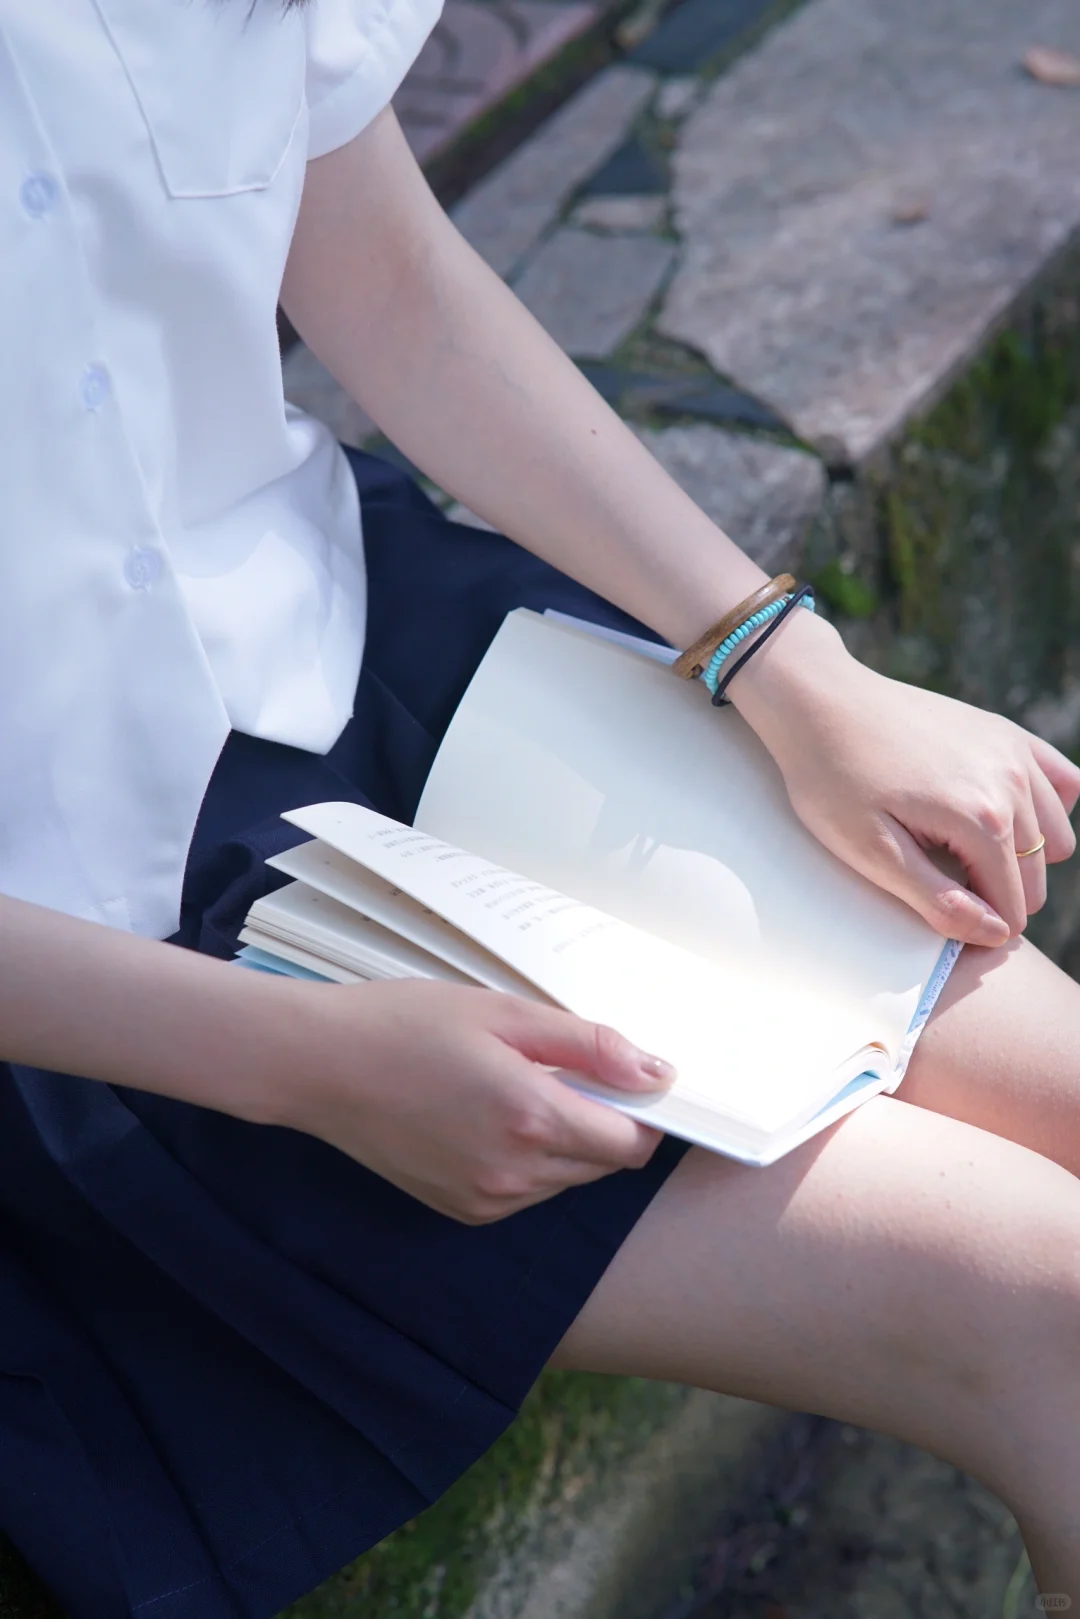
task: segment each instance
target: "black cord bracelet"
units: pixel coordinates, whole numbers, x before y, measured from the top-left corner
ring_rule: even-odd
[[[713,706],[728,706],[731,700],[725,694],[730,683],[742,668],[779,628],[788,616],[808,597],[813,602],[813,587],[808,584],[800,587],[777,614],[763,629],[747,650],[730,666],[719,681],[711,701]]]

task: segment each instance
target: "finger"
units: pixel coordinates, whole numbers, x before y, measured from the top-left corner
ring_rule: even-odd
[[[648,1152],[640,1164],[626,1165],[593,1162],[573,1157],[554,1157],[547,1160],[544,1175],[535,1178],[530,1190],[521,1197],[519,1206],[527,1206],[544,1200],[570,1188],[593,1183],[625,1168],[643,1167],[663,1137],[655,1132],[657,1140],[649,1146]]]
[[[992,907],[1008,926],[1011,936],[1018,936],[1026,926],[1028,913],[1024,881],[1016,851],[1018,847],[1029,847],[1031,843],[1016,845],[1016,813],[1013,818],[988,831],[973,818],[965,819],[951,843],[953,850],[963,863],[968,873],[971,891]],[[1039,837],[1029,793],[1024,793],[1020,803],[1021,825],[1027,830],[1035,829],[1031,842],[1037,842]]]
[[[1017,856],[1017,865],[1021,878],[1027,915],[1032,915],[1042,908],[1046,900],[1046,863],[1042,848],[1033,853],[1021,855],[1023,851],[1036,849],[1043,835],[1040,826],[1040,817],[1033,801],[1019,808],[1014,826],[1014,843]],[[1047,783],[1046,790],[1051,797],[1057,798]]]
[[[906,829],[893,818],[886,816],[884,820],[881,839],[875,851],[878,858],[857,863],[864,875],[908,904],[944,937],[984,947],[998,947],[1010,938],[1010,926],[991,905],[941,870]]]
[[[593,1164],[577,1159],[552,1159],[553,1175],[558,1184],[557,1189],[562,1190],[572,1186],[588,1184],[617,1172],[620,1167],[641,1168],[649,1161],[663,1137],[659,1132],[649,1132],[656,1137],[650,1144],[640,1163],[627,1166],[614,1166],[603,1164]]]
[[[545,1007],[522,1000],[506,1007],[495,1028],[500,1037],[529,1060],[553,1068],[563,1068],[612,1089],[638,1093],[667,1089],[676,1077],[673,1067],[662,1058],[642,1051],[608,1026],[591,1023],[556,1008]]]
[[[593,1163],[578,1159],[553,1157],[546,1160],[543,1171],[530,1177],[528,1187],[502,1196],[486,1197],[478,1201],[470,1199],[464,1208],[430,1198],[430,1206],[456,1219],[472,1225],[494,1223],[543,1202],[567,1190],[601,1180],[625,1166]]]
[[[1031,786],[1032,798],[1041,833],[1046,837],[1045,858],[1048,863],[1057,863],[1069,859],[1075,851],[1077,843],[1076,834],[1066,807],[1057,791],[1038,766],[1033,764],[1031,771]]]
[[[661,1132],[629,1116],[608,1103],[582,1094],[573,1088],[573,1075],[564,1078],[553,1074],[544,1078],[556,1120],[548,1149],[553,1157],[570,1159],[587,1164],[601,1166],[605,1170],[642,1167],[651,1157],[662,1136]]]
[[[1029,731],[1026,735],[1034,759],[1062,803],[1067,814],[1071,814],[1080,800],[1080,768],[1053,746]]]

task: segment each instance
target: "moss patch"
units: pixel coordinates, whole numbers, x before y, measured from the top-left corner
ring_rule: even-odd
[[[937,404],[909,425],[900,441],[856,479],[834,485],[808,546],[804,573],[818,584],[853,652],[886,673],[1007,714],[1080,759],[1080,255],[1078,251],[1031,295],[1026,306]],[[1032,940],[1080,977],[1080,870],[1069,864],[1050,871],[1050,903],[1030,924]]]
[[[878,607],[878,593],[866,580],[857,573],[848,559],[833,558],[816,573],[812,580],[816,598],[826,604],[835,614],[853,619],[864,619],[872,616]]]
[[[1080,329],[1074,297],[1041,306],[1022,328],[1006,331],[987,355],[928,417],[914,426],[895,461],[883,507],[885,552],[895,590],[899,630],[933,641],[935,681],[954,691],[977,687],[983,699],[1017,715],[1042,693],[1059,688],[1067,677],[1078,625],[1074,559],[1078,531],[1077,469],[1080,464]]]
[[[485,1577],[520,1544],[544,1514],[581,1508],[617,1472],[622,1460],[676,1412],[687,1396],[683,1389],[636,1380],[547,1372],[530,1396],[519,1418],[498,1443],[437,1504],[290,1609],[282,1619],[452,1619],[464,1614]]]
[[[1031,706],[1080,677],[1080,379],[1080,270],[1078,265],[1063,288],[1042,294],[931,411],[910,425],[903,438],[868,476],[835,488],[813,541],[808,568],[861,657],[890,672],[1022,719]]]

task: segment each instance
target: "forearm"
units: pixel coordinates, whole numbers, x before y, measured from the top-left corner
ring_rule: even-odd
[[[281,1053],[293,1038],[294,1024],[288,986],[169,945],[150,941],[0,896],[0,1058],[164,1094],[252,1119],[273,1117],[275,1105],[274,1069],[267,1064],[268,1052]]]
[[[430,195],[393,120],[384,118],[351,147],[311,164],[284,292],[285,308],[308,343],[386,432],[425,472],[502,531],[656,629],[675,644],[685,644],[764,581],[762,571],[685,495],[503,284],[463,240]]]
[[[310,165],[283,293],[295,325],[326,365],[419,466],[503,531],[684,647],[760,585],[764,575],[674,484],[462,240],[435,203],[390,113],[348,147]],[[1059,753],[1005,723],[898,685],[856,664],[831,626],[800,610],[734,680],[729,694],[776,760],[798,815],[834,854],[917,909],[940,932],[981,944],[1001,943],[1045,898],[1045,868],[1026,859],[1041,832],[1049,860],[1066,858],[1075,843],[1067,818],[1080,790],[1080,774]],[[971,881],[970,893],[926,857],[931,847],[947,847],[962,860]]]

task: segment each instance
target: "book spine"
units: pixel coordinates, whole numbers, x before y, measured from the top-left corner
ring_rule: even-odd
[[[893,1077],[888,1088],[890,1093],[896,1090],[904,1078],[914,1048],[939,999],[940,995],[963,948],[962,942],[950,939],[945,945],[932,972],[902,1044]]]

